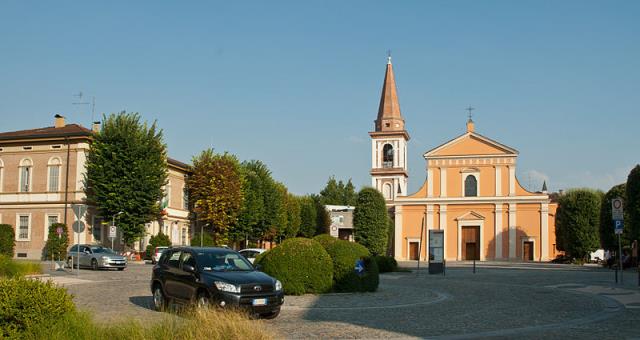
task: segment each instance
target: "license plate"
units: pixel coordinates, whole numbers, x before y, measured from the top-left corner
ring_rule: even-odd
[[[263,298],[259,299],[253,299],[252,304],[254,306],[263,306],[267,304],[267,300],[266,298]]]

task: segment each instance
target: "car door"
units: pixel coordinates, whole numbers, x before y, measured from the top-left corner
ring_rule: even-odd
[[[165,292],[169,297],[174,298],[180,298],[180,292],[178,278],[179,280],[180,262],[180,257],[182,252],[179,250],[175,250],[168,254],[167,253],[167,258],[163,262],[164,282]]]
[[[91,262],[91,251],[89,247],[85,246],[81,246],[80,249],[80,257],[79,262],[81,266],[90,266]]]
[[[197,274],[191,272],[185,271],[183,267],[187,264],[197,269],[196,263],[195,256],[192,252],[188,251],[183,251],[181,256],[180,263],[180,268],[176,272],[176,282],[175,286],[177,297],[183,300],[190,300],[194,299],[197,291]]]

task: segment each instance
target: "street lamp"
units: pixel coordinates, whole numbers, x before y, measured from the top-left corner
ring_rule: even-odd
[[[112,226],[115,226],[115,221],[116,217],[124,213],[123,210],[112,216]],[[116,238],[111,238],[112,248],[111,246],[112,251],[114,247],[114,239]]]
[[[200,242],[200,247],[203,247],[203,225],[201,224]],[[206,222],[206,226],[208,226],[211,224],[207,223]]]

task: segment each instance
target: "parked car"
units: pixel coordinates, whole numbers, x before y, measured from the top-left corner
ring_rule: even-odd
[[[160,258],[161,254],[167,249],[170,248],[167,246],[158,246],[157,248],[156,246],[152,255],[152,263],[155,264],[157,263]]]
[[[98,245],[80,244],[81,245],[76,244],[71,247],[68,252],[67,263],[70,267],[73,263],[73,267],[81,267],[90,268],[93,270],[97,270],[103,268],[116,268],[121,271],[125,269],[127,265],[127,260],[124,256],[119,255],[109,248],[106,248]]]
[[[241,250],[240,249],[239,253],[246,258],[249,262],[254,263],[256,257],[266,251],[266,249],[256,248],[249,248]]]
[[[284,301],[284,294],[282,284],[277,280],[258,270],[238,252],[222,248],[206,247],[201,248],[193,247],[182,247],[167,249],[152,270],[151,288],[155,310],[164,310],[169,301],[185,304],[194,303],[199,307],[217,306],[222,308],[237,307],[248,309],[252,314],[271,319],[279,315],[281,306]]]

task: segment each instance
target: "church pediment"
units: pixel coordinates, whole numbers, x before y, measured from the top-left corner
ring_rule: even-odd
[[[456,218],[456,220],[460,221],[469,220],[483,220],[485,219],[484,216],[480,215],[480,214],[473,211],[470,211]]]
[[[486,155],[517,155],[518,151],[510,147],[473,132],[468,132],[429,151],[424,154],[425,158],[443,157],[452,156],[463,156]]]

